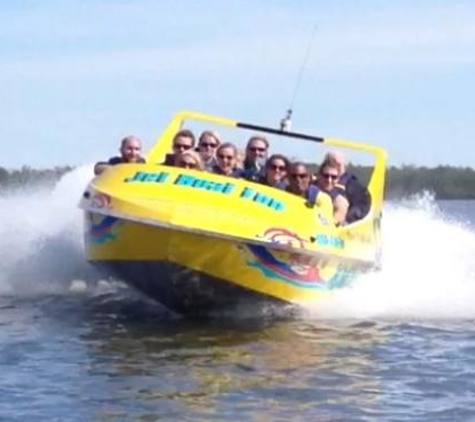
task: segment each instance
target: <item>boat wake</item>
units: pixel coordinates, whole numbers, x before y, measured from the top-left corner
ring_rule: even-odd
[[[383,226],[383,271],[362,276],[350,287],[339,292],[310,311],[312,317],[331,319],[353,318],[357,319],[400,318],[475,318],[473,303],[475,299],[475,231],[470,224],[443,211],[433,199],[425,195],[410,200],[387,204],[384,211]],[[119,293],[123,285],[118,281],[106,280],[85,261],[82,240],[82,213],[77,207],[78,200],[92,173],[92,166],[83,166],[63,176],[53,190],[40,190],[33,193],[20,191],[0,197],[0,257],[0,294],[31,295],[50,293],[67,294],[93,290]]]
[[[382,270],[359,277],[352,286],[339,292],[323,304],[319,305],[318,311],[311,310],[311,315],[327,318],[386,319],[424,319],[471,318],[475,317],[475,309],[473,305],[475,298],[475,231],[470,221],[445,211],[431,196],[424,194],[409,200],[387,204],[384,211],[383,224],[383,255]]]

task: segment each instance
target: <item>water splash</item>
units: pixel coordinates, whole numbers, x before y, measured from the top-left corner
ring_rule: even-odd
[[[82,215],[77,206],[79,197],[91,177],[92,166],[83,166],[65,175],[53,190],[46,188],[35,191],[16,191],[0,198],[0,219],[3,223],[0,227],[0,257],[0,293],[9,293],[25,295],[48,292],[57,293],[69,289],[71,282],[77,279],[86,280],[94,271],[84,258],[82,243]]]
[[[383,263],[381,272],[370,273],[359,278],[347,289],[341,291],[324,303],[319,305],[318,310],[313,315],[329,318],[349,318],[366,319],[389,318],[393,319],[406,318],[438,319],[475,317],[475,309],[473,305],[475,298],[475,233],[468,223],[458,220],[443,212],[433,198],[425,194],[402,202],[386,204],[383,225]]]

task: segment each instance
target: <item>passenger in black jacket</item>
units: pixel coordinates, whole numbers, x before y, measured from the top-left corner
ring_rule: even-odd
[[[121,155],[110,158],[108,161],[96,163],[94,167],[94,174],[97,175],[101,174],[105,169],[112,165],[123,163],[145,163],[145,159],[141,155],[141,140],[137,137],[132,135],[126,137],[122,139],[121,144],[119,151],[120,151]]]
[[[182,152],[194,149],[196,140],[193,132],[187,129],[182,129],[175,134],[172,141],[172,153],[166,154],[164,162],[162,164],[174,166],[176,161]]]

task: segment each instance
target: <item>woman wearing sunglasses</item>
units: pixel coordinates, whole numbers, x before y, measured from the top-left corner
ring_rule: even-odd
[[[216,164],[213,168],[213,173],[224,175],[237,178],[241,177],[243,172],[238,166],[238,149],[234,144],[230,143],[223,143],[217,148],[216,155]]]
[[[265,172],[264,176],[261,180],[261,183],[275,188],[284,190],[287,186],[287,178],[288,171],[290,164],[289,160],[284,155],[278,154],[272,154],[266,162],[265,167]]]
[[[322,163],[318,172],[316,184],[321,190],[329,194],[332,199],[334,210],[334,218],[337,225],[341,225],[345,223],[347,213],[349,205],[349,202],[342,190],[337,187],[337,182],[340,175],[340,169],[337,163],[330,160]]]

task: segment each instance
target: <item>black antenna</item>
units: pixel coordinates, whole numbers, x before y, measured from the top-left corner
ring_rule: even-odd
[[[315,34],[317,30],[317,26],[315,25],[312,32],[311,36],[305,55],[304,60],[300,69],[298,75],[296,83],[291,100],[290,105],[288,109],[285,117],[281,120],[280,125],[280,131],[289,131],[292,123],[291,120],[292,113],[295,100],[300,87],[301,82],[303,73],[307,65],[312,47]]]

